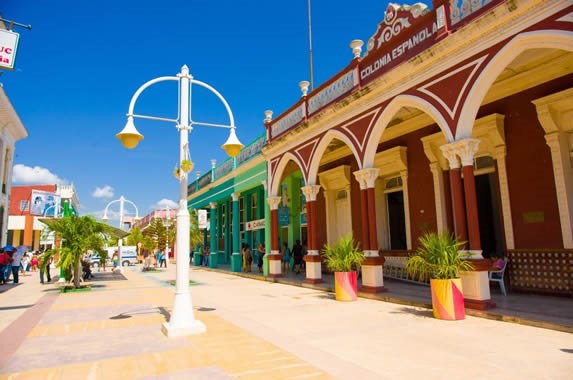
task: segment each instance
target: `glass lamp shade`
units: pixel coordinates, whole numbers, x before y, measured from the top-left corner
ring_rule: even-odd
[[[115,136],[122,142],[125,148],[131,149],[135,148],[138,144],[144,137],[137,131],[134,125],[132,116],[129,116],[126,125],[122,131]]]
[[[231,128],[229,137],[227,141],[222,146],[222,147],[230,157],[236,157],[240,152],[240,151],[244,146],[238,139],[235,133],[235,128]]]

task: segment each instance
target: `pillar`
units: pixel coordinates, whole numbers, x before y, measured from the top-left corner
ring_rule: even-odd
[[[239,209],[239,194],[239,192],[232,193],[232,234],[233,248],[232,246],[231,269],[234,272],[241,272],[242,268],[242,257],[240,247],[240,232]]]
[[[265,251],[265,255],[263,258],[263,275],[268,278],[269,274],[269,263],[268,258],[271,252],[271,216],[270,207],[268,202],[260,202],[263,203],[264,210],[265,228],[264,233]],[[263,195],[265,200],[268,197],[267,182],[266,180],[262,181],[264,190]]]
[[[460,156],[462,162],[464,178],[465,206],[466,210],[466,218],[468,227],[469,245],[469,250],[481,251],[480,233],[479,224],[477,200],[475,185],[474,168],[474,157],[478,150],[480,140],[476,139],[467,139],[462,140],[457,154]]]
[[[320,190],[320,185],[308,185],[301,188],[302,191],[306,198],[307,216],[307,255],[303,258],[306,263],[306,277],[304,282],[314,284],[323,282],[321,264],[322,260],[317,245],[317,234],[316,223],[317,219],[316,214],[316,202],[317,196]]]
[[[376,219],[375,186],[376,180],[379,175],[379,168],[368,168],[357,171],[353,173],[360,185],[363,204],[361,208],[363,213],[362,218],[363,224],[362,228],[363,232],[363,236],[366,235],[366,242],[363,248],[365,254],[365,258],[362,265],[362,282],[361,291],[369,293],[379,293],[388,290],[384,287],[383,274],[383,270],[384,258],[379,255],[378,249]]]
[[[461,174],[460,163],[454,148],[451,144],[447,144],[440,147],[445,157],[448,161],[450,169],[450,186],[453,202],[455,236],[462,242],[467,242],[467,228],[465,216],[465,208],[464,204]]]
[[[269,277],[273,278],[282,277],[282,271],[281,264],[282,256],[279,251],[278,232],[278,207],[281,201],[281,197],[276,196],[272,196],[267,198],[268,203],[270,208],[271,224],[270,228],[271,230],[271,252],[268,256],[269,264]]]
[[[218,268],[217,240],[218,241],[217,231],[218,231],[217,227],[216,218],[217,205],[215,202],[211,202],[210,205],[210,251],[209,266],[212,268]]]
[[[469,248],[472,252],[471,260],[473,267],[473,271],[461,273],[464,301],[467,308],[483,310],[495,307],[495,303],[491,299],[489,284],[488,273],[490,262],[481,256],[479,225],[473,166],[475,154],[478,150],[480,140],[474,139],[464,139],[441,146],[441,148],[450,164],[450,173],[452,181],[452,192],[454,199],[455,220],[456,230],[460,224],[465,228],[466,241],[469,235]],[[460,166],[458,158],[462,161],[464,177],[464,185],[462,190]],[[459,211],[463,208],[465,213]],[[458,232],[458,238],[462,238]],[[454,170],[455,175],[451,176]]]

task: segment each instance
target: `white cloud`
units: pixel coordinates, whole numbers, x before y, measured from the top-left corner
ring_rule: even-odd
[[[12,182],[15,184],[36,185],[39,184],[66,184],[69,182],[67,180],[59,178],[56,174],[51,173],[48,169],[37,166],[31,167],[21,164],[16,164],[13,169]]]
[[[106,185],[102,188],[98,187],[93,191],[92,196],[95,198],[110,198],[114,196],[113,188],[108,185]]]
[[[163,209],[166,207],[170,208],[171,209],[178,209],[178,203],[169,199],[167,199],[163,198],[154,205],[151,207],[154,209]]]

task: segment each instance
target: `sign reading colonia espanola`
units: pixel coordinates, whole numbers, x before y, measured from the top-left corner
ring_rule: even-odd
[[[18,46],[19,34],[6,30],[0,29],[0,68],[3,68],[12,70],[14,66],[15,59],[17,47]]]
[[[246,223],[246,230],[249,231],[263,229],[265,226],[265,219],[261,219],[257,220],[249,221]]]

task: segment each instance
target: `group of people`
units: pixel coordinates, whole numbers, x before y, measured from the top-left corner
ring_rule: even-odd
[[[243,268],[243,272],[251,272],[252,264],[254,260],[258,268],[258,272],[261,274],[263,265],[263,260],[265,253],[265,247],[264,243],[260,243],[254,255],[248,243],[243,243],[241,249]]]
[[[307,254],[306,242],[303,244],[301,244],[300,240],[296,240],[296,241],[291,250],[288,246],[287,242],[284,242],[281,250],[282,260],[282,271],[284,275],[288,274],[292,270],[296,274],[300,274],[301,270],[305,270],[305,263],[302,258]]]
[[[36,251],[28,252],[27,247],[22,246],[17,249],[13,246],[10,245],[0,248],[0,285],[8,284],[11,275],[13,284],[19,283],[20,275],[25,276],[29,272],[40,272],[40,282],[43,283],[45,274],[49,283],[51,281],[50,270],[51,260],[46,260],[43,267],[40,266],[40,258],[43,253],[43,251],[34,252]]]
[[[143,266],[142,270],[145,271],[156,269],[158,267],[167,267],[166,260],[167,262],[167,258],[164,252],[160,250],[156,250],[153,254],[144,251],[142,255],[143,259]]]

